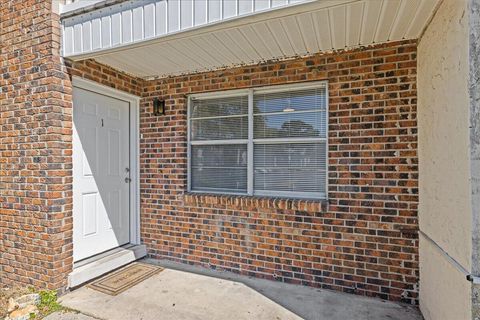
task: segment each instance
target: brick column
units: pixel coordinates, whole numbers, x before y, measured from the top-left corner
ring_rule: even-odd
[[[59,16],[52,12],[52,0],[0,0],[0,285],[16,283],[40,288],[59,289],[66,287],[66,278],[72,267],[72,123],[71,84],[60,54],[60,29]]]

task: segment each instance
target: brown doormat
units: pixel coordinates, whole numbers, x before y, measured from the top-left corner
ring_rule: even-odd
[[[163,271],[162,267],[141,263],[134,263],[107,275],[93,282],[86,287],[88,287],[104,293],[115,296],[141,282],[159,272]]]

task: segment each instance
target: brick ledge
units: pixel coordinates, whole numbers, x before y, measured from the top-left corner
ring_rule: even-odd
[[[235,207],[244,209],[257,208],[279,209],[286,210],[294,210],[310,212],[326,212],[328,209],[328,200],[296,199],[269,197],[234,195],[211,194],[205,193],[185,193],[183,199],[185,205],[195,205],[199,206],[204,205],[217,205]]]

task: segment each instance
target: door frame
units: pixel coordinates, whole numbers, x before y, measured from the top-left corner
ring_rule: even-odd
[[[73,90],[77,88],[89,91],[124,101],[129,103],[129,130],[130,146],[129,150],[130,162],[130,176],[131,180],[130,187],[130,240],[129,244],[140,245],[140,185],[139,181],[140,175],[140,170],[139,165],[140,161],[139,144],[140,146],[139,121],[140,97],[112,88],[99,83],[76,76],[72,76],[72,98],[73,96]],[[72,125],[73,123],[73,111],[72,113]],[[72,109],[74,104],[72,100]]]

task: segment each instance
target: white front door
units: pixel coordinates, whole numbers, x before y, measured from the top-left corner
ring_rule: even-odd
[[[78,261],[130,242],[129,185],[130,181],[129,136],[129,103],[125,101],[78,88],[74,88],[73,93],[73,242],[73,253],[74,261]]]

